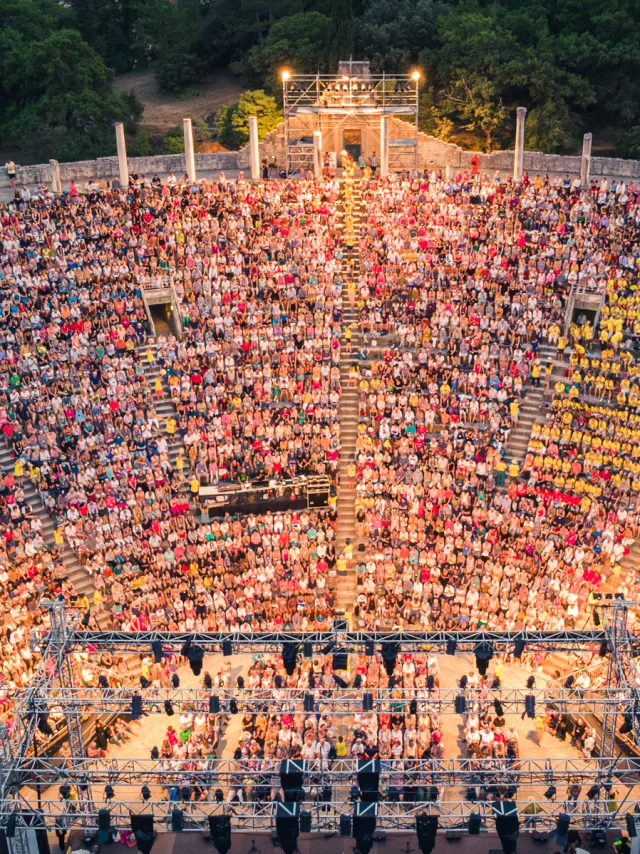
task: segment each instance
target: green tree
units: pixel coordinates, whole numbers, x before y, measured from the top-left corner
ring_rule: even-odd
[[[143,109],[131,95],[116,95],[112,90],[113,75],[102,59],[82,38],[79,32],[62,26],[68,22],[67,10],[51,8],[58,5],[44,0],[0,0],[0,132],[4,140],[18,146],[25,140],[45,157],[53,156],[63,160],[87,158],[112,154],[115,150],[114,121],[124,121],[132,133]]]
[[[69,0],[75,16],[76,25],[83,37],[102,57],[107,65],[118,72],[131,70],[141,58],[138,41],[138,23],[145,0]]]
[[[172,126],[166,133],[162,143],[162,153],[169,154],[175,154],[184,153],[185,148],[184,143],[184,129],[179,126]]]
[[[256,116],[258,120],[258,134],[261,141],[282,121],[282,114],[275,99],[261,90],[249,90],[242,95],[237,105],[232,107],[224,105],[217,111],[215,119],[216,128],[220,142],[230,148],[238,148],[247,144],[249,140],[249,117]]]
[[[485,139],[485,150],[491,152],[495,134],[498,129],[504,127],[509,117],[509,112],[505,107],[499,94],[499,87],[489,80],[476,75],[461,75],[442,96],[441,104],[446,113],[458,116],[466,130],[483,132]]]
[[[147,59],[155,63],[156,77],[159,86],[166,91],[176,91],[187,86],[200,82],[205,75],[209,66],[202,40],[204,28],[202,5],[198,0],[147,0],[138,23],[138,49],[145,52]]]
[[[340,61],[349,59],[354,50],[354,23],[353,0],[332,0],[331,9],[331,20],[327,39],[326,56],[328,72],[332,73],[336,71]]]
[[[322,55],[326,43],[330,22],[328,17],[318,12],[306,12],[283,18],[272,25],[266,38],[252,48],[244,59],[232,64],[232,70],[240,75],[245,84],[250,86],[263,84],[268,91],[279,95],[281,88],[281,70],[285,67],[299,74],[312,74],[320,70],[324,63]]]

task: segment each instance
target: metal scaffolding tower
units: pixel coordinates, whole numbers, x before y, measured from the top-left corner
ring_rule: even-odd
[[[419,74],[389,76],[372,74],[367,62],[343,62],[335,75],[295,75],[285,71],[282,76],[286,159],[286,167],[289,172],[313,170],[314,132],[320,132],[322,141],[322,150],[335,157],[334,165],[341,166],[341,152],[346,151],[357,159],[360,153],[368,155],[374,150],[380,154],[384,144],[381,134],[381,118],[388,118],[391,122],[388,144],[388,167],[393,171],[418,168],[418,130]]]

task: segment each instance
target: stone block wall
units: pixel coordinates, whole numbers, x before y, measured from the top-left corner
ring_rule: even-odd
[[[443,168],[449,164],[456,169],[470,170],[471,157],[475,153],[421,132],[418,139],[418,157],[420,168]],[[61,180],[67,185],[72,179],[84,184],[89,178],[109,180],[119,175],[117,156],[60,164]],[[577,156],[552,155],[526,151],[524,157],[524,169],[531,175],[548,173],[580,175],[581,158]],[[235,172],[249,169],[249,152],[248,146],[237,152],[221,152],[195,155],[197,173]],[[129,170],[149,176],[157,173],[163,175],[173,172],[178,176],[183,174],[186,168],[184,154],[129,158]],[[640,161],[615,158],[591,157],[591,176],[630,179],[640,179]],[[261,157],[265,156],[283,166],[285,162],[284,127],[282,123],[269,134],[261,144]],[[481,171],[499,171],[504,175],[513,172],[513,151],[496,151],[489,154],[478,152]],[[38,183],[51,184],[51,168],[47,163],[28,166],[17,166],[17,183],[32,186]],[[407,123],[391,118],[390,137],[407,137]],[[9,183],[2,169],[0,176],[0,189],[8,189]]]

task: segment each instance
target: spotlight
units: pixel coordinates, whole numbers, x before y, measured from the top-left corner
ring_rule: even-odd
[[[592,800],[598,797],[600,789],[599,785],[592,785],[589,789],[586,794],[587,799]]]
[[[59,795],[62,800],[69,800],[71,793],[71,787],[67,784],[62,784],[59,788]]]
[[[104,791],[104,798],[107,802],[114,798],[115,794],[113,787],[109,784],[106,784]]]
[[[602,659],[603,658],[608,654],[608,644],[607,639],[604,639],[601,643],[599,650],[599,655]]]
[[[465,800],[474,804],[477,800],[477,792],[475,787],[469,787],[466,792],[465,796]]]
[[[417,698],[416,700],[415,698],[410,701],[410,705],[409,710],[411,715],[416,716],[418,713],[418,707]]]
[[[431,854],[435,846],[439,820],[437,815],[428,815],[423,813],[416,816],[416,830],[418,842],[418,846],[422,854]]]
[[[148,786],[146,784],[142,786],[141,791],[142,800],[147,801],[151,798],[151,792]]]
[[[229,705],[229,710],[231,714],[237,714],[238,712],[238,706],[236,701],[235,698],[231,698]]]
[[[211,839],[214,846],[218,854],[227,854],[231,846],[231,824],[229,815],[208,815]]]
[[[601,625],[601,620],[600,615],[596,608],[594,608],[593,611],[593,621],[595,626],[598,627]]]
[[[517,794],[517,786],[515,785],[510,785],[507,789],[505,793],[505,798],[509,800],[512,800]]]
[[[350,788],[349,801],[353,803],[358,802],[360,794],[360,788],[356,785],[352,785]]]
[[[500,700],[496,698],[495,700],[494,698],[494,708],[495,712],[498,717],[503,717],[504,715],[504,711],[503,706]]]
[[[232,655],[233,649],[231,640],[226,639],[222,641],[222,650],[223,656],[227,657]]]
[[[527,680],[526,687],[530,690],[532,690],[535,686],[535,677],[532,675],[530,675]]]
[[[173,688],[175,689],[179,688],[180,684],[180,679],[178,674],[177,673],[173,673],[171,679],[171,683]]]
[[[493,647],[487,642],[479,642],[475,648],[475,654],[476,666],[480,675],[485,675],[488,668],[488,663],[493,657]]]
[[[553,800],[557,794],[557,790],[554,785],[550,785],[544,793],[544,797],[548,800]]]
[[[164,710],[166,715],[169,716],[173,716],[174,714],[174,710],[171,702],[168,698],[164,702]]]
[[[384,642],[381,646],[381,650],[384,667],[386,672],[389,677],[393,676],[395,670],[398,652],[399,652],[399,644],[392,642]]]
[[[622,734],[626,734],[632,731],[633,728],[632,717],[630,713],[625,713],[623,722],[618,731]]]
[[[224,799],[224,794],[222,789],[218,788],[214,791],[214,795],[216,803],[222,803]]]
[[[568,690],[572,689],[575,683],[575,678],[573,675],[569,675],[565,681],[564,686],[564,688]]]
[[[437,802],[439,797],[439,791],[436,785],[432,785],[427,787],[426,794],[426,800],[433,803]]]

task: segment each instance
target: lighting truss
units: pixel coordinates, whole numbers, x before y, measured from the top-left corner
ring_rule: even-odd
[[[637,741],[640,697],[632,677],[635,640],[627,634],[626,609],[636,603],[612,601],[612,615],[604,629],[567,632],[405,632],[371,633],[348,632],[345,621],[334,621],[333,631],[313,633],[241,633],[97,632],[80,630],[77,614],[58,601],[40,603],[49,610],[50,630],[33,636],[32,643],[43,655],[32,682],[15,704],[15,721],[11,728],[0,729],[0,826],[13,814],[19,823],[38,821],[51,829],[58,819],[93,830],[102,801],[97,787],[109,784],[126,788],[107,803],[114,827],[128,825],[131,812],[152,812],[161,826],[177,802],[185,811],[185,829],[205,830],[210,813],[229,808],[234,830],[272,831],[275,792],[279,787],[279,763],[246,767],[229,759],[185,764],[140,759],[96,760],[86,756],[81,714],[130,711],[132,689],[76,688],[71,655],[74,651],[152,653],[179,650],[188,640],[210,653],[237,651],[282,652],[283,643],[295,644],[301,653],[334,649],[349,653],[380,652],[391,642],[403,651],[475,652],[479,644],[489,644],[494,653],[512,653],[516,642],[527,651],[599,651],[606,640],[609,652],[608,688],[587,697],[553,684],[547,691],[503,690],[480,698],[474,690],[464,692],[470,708],[486,709],[498,698],[505,712],[520,712],[527,693],[546,706],[573,713],[598,711],[604,723],[599,760],[407,760],[382,763],[380,778],[386,797],[379,805],[379,829],[397,831],[415,828],[415,814],[427,810],[437,812],[442,829],[465,826],[471,811],[486,817],[489,805],[465,800],[464,787],[473,788],[486,797],[515,787],[516,801],[524,814],[534,798],[543,802],[532,820],[540,829],[552,829],[560,812],[570,812],[574,826],[589,828],[618,826],[611,787],[626,786],[626,810],[639,803],[630,799],[640,781],[640,760],[615,757],[616,722],[620,713],[631,714]],[[340,816],[352,808],[352,790],[358,771],[352,759],[305,767],[304,782],[314,832],[336,832]],[[303,709],[305,691],[216,691],[223,713],[235,698],[239,711],[297,711]],[[34,734],[41,715],[48,713],[64,715],[72,756],[68,760],[38,755]],[[379,689],[371,692],[375,711],[382,711],[391,701],[407,707],[413,700],[430,714],[453,713],[457,691],[449,688],[429,697]],[[179,709],[208,711],[211,692],[195,689],[148,689],[140,692],[144,712],[159,711],[167,698]],[[190,784],[210,793],[226,785],[232,796],[244,789],[247,803],[234,802],[225,808],[216,801],[175,802],[168,789],[188,777]],[[326,697],[321,690],[312,691],[314,709],[344,715],[362,711],[362,691],[333,689]],[[582,801],[545,801],[540,788],[554,785],[558,792],[575,781],[598,789],[596,797]],[[76,788],[74,803],[53,796],[49,788],[65,782]],[[141,800],[140,785],[161,789],[164,799]],[[416,791],[430,789],[435,800],[421,800]]]
[[[609,635],[606,629],[555,632],[533,631],[511,632],[479,631],[461,632],[439,631],[413,631],[368,633],[347,631],[339,628],[323,632],[235,632],[231,633],[209,632],[166,632],[155,630],[135,632],[104,631],[71,629],[64,638],[68,651],[85,650],[89,647],[95,652],[110,651],[120,654],[150,651],[152,643],[159,642],[168,650],[178,650],[188,639],[208,653],[221,652],[223,642],[231,643],[231,652],[281,653],[283,643],[299,644],[301,652],[305,642],[310,643],[317,652],[330,643],[337,643],[341,651],[352,653],[364,653],[367,642],[373,643],[377,652],[383,643],[398,643],[404,652],[421,652],[427,650],[437,653],[445,653],[450,643],[455,643],[457,653],[473,652],[479,643],[489,643],[496,654],[512,653],[515,641],[524,641],[526,653],[541,650],[548,652],[597,651],[602,643]],[[39,632],[32,635],[32,645],[37,648],[48,642],[50,632]]]
[[[158,688],[87,688],[43,686],[30,700],[30,710],[35,713],[60,712],[75,704],[89,714],[129,713],[133,694],[140,696],[144,713],[165,713],[164,703],[169,700],[175,712],[210,712],[210,698],[218,697],[221,712],[228,712],[232,698],[236,703],[238,712],[242,714],[257,714],[267,711],[280,714],[304,711],[305,700],[313,702],[313,709],[339,716],[352,716],[363,711],[362,696],[365,690],[371,695],[374,714],[388,714],[391,708],[408,712],[415,701],[417,713],[460,715],[455,703],[461,695],[465,700],[465,712],[491,710],[495,701],[500,703],[505,714],[520,714],[524,712],[526,697],[534,697],[537,707],[551,708],[564,713],[583,714],[594,712],[617,714],[626,710],[632,701],[629,692],[616,688],[603,689],[586,697],[574,689],[499,689],[483,693],[476,689],[449,689],[408,691],[396,688],[360,689],[338,688],[310,690],[280,689],[254,690],[250,689]]]
[[[633,786],[640,784],[640,759],[630,757],[581,759],[547,759],[461,758],[446,759],[402,759],[380,760],[380,790],[385,791],[398,782],[403,786],[437,785],[447,787],[492,786],[546,787],[574,781],[582,785],[590,785],[594,783]],[[187,759],[182,760],[30,756],[21,758],[14,763],[14,769],[26,785],[47,787],[61,784],[82,785],[89,776],[93,785],[132,786],[152,785],[161,780],[164,785],[181,784],[188,779],[211,789],[246,785],[249,778],[254,785],[271,787],[278,778],[281,760]],[[314,787],[348,788],[357,781],[358,765],[355,759],[340,759],[332,761],[318,759],[296,763],[303,769],[303,786],[308,790]]]
[[[233,832],[274,832],[276,805],[272,800],[237,802],[223,804],[209,801],[187,802],[153,799],[147,800],[113,800],[108,805],[112,827],[118,830],[130,829],[131,814],[146,814],[154,815],[156,831],[171,831],[171,812],[177,807],[184,810],[184,831],[208,832],[209,815],[229,814]],[[480,815],[483,830],[494,830],[494,815],[490,802],[469,803],[453,796],[431,802],[380,801],[377,805],[377,831],[415,833],[416,815],[425,813],[439,816],[439,830],[458,829],[466,830],[471,813]],[[537,812],[531,815],[520,812],[520,819],[525,828],[551,832],[555,829],[559,815],[570,814],[572,828],[584,830],[597,828],[610,829],[624,827],[624,820],[610,802],[603,799],[546,801],[542,798],[534,802]],[[37,815],[45,827],[63,826],[68,829],[79,823],[87,830],[97,830],[97,815],[81,805],[58,799],[43,799]],[[324,802],[316,799],[301,803],[301,809],[310,813],[312,833],[335,833],[342,815],[353,813],[354,803],[347,797]],[[4,824],[11,814],[24,818],[33,808],[33,804],[21,797],[0,806],[0,824]],[[626,800],[624,809],[630,812],[640,808],[640,800]]]

